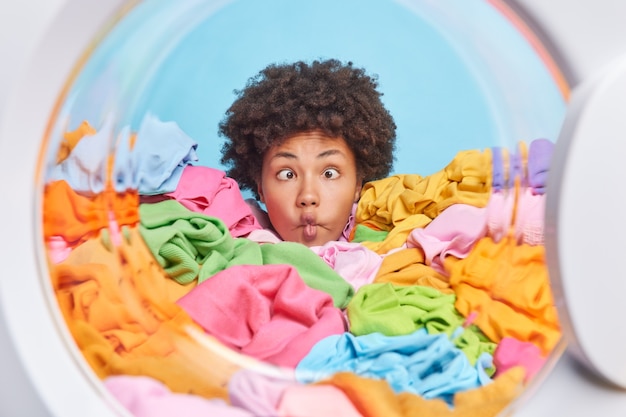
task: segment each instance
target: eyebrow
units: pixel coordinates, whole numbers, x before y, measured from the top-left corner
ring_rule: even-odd
[[[329,156],[336,155],[344,155],[344,153],[337,149],[331,149],[324,151],[317,155],[316,159],[321,159]],[[272,156],[272,159],[282,157],[290,159],[297,159],[296,155],[289,152],[278,152]]]

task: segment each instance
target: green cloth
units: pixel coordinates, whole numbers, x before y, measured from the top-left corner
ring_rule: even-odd
[[[234,257],[235,249],[235,242],[229,233],[227,227],[224,222],[217,218],[190,211],[175,200],[168,200],[152,204],[140,204],[139,208],[140,220],[139,230],[147,245],[159,263],[173,280],[185,285],[198,278],[200,282],[222,269],[226,268],[230,260]]]
[[[490,341],[474,326],[462,327],[465,319],[454,307],[456,294],[445,294],[435,288],[423,286],[395,286],[390,283],[375,283],[362,286],[352,298],[346,309],[350,324],[350,332],[358,336],[378,332],[388,336],[393,336],[410,334],[421,328],[426,328],[429,334],[446,333],[457,347],[465,352],[473,365],[482,352],[494,353],[496,344]]]
[[[388,231],[376,230],[361,224],[358,224],[355,226],[353,239],[351,241],[356,243],[365,242],[383,242],[389,233]]]
[[[181,284],[187,284],[197,279],[199,283],[209,278],[218,272],[235,265],[288,264],[294,266],[306,284],[311,287],[325,292],[333,298],[334,305],[344,309],[353,294],[353,287],[338,274],[315,253],[302,244],[291,242],[261,245],[246,238],[233,238],[224,222],[217,218],[191,211],[175,200],[166,200],[156,203],[144,203],[139,206],[140,220],[139,230],[147,246],[155,258],[172,279]]]

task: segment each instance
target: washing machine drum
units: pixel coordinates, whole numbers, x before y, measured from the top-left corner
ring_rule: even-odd
[[[365,6],[354,1],[232,1],[144,2],[121,6],[91,5],[99,12],[92,22],[68,22],[87,2],[70,2],[53,27],[24,79],[43,79],[45,87],[25,81],[4,121],[1,158],[8,173],[16,167],[18,147],[32,172],[10,190],[21,203],[8,208],[17,238],[11,254],[34,258],[10,269],[1,284],[7,335],[44,406],[56,414],[108,415],[123,412],[139,416],[192,415],[413,415],[420,412],[475,411],[491,415],[520,408],[531,387],[546,376],[570,340],[582,358],[615,384],[626,385],[617,343],[611,343],[623,283],[594,284],[616,274],[609,268],[619,246],[609,241],[624,231],[624,220],[604,211],[618,206],[616,190],[599,193],[615,180],[623,143],[612,136],[625,123],[619,112],[626,80],[620,67],[572,95],[564,75],[529,25],[504,2],[378,2]],[[350,63],[374,75],[383,101],[397,124],[396,161],[391,175],[365,184],[344,239],[312,248],[275,239],[245,200],[255,195],[226,175],[218,126],[241,88],[267,64],[332,59]],[[44,75],[38,61],[59,54]],[[25,150],[17,131],[34,146]],[[599,232],[616,231],[599,241]]]

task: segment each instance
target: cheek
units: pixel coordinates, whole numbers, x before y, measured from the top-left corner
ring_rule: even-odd
[[[287,209],[287,205],[284,199],[280,199],[272,198],[272,196],[266,196],[265,204],[267,211],[268,215],[273,226],[277,231],[284,228],[285,224],[287,224],[290,217]]]

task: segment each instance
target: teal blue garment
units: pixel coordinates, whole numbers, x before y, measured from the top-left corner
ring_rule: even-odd
[[[155,258],[172,279],[182,284],[187,284],[195,280],[202,282],[222,270],[234,265],[288,264],[294,266],[306,284],[310,287],[325,292],[331,296],[336,307],[345,308],[354,293],[353,287],[321,259],[318,255],[302,244],[291,242],[261,245],[246,238],[233,238],[224,222],[217,218],[191,211],[175,200],[167,200],[162,202],[139,205],[140,223],[139,230],[146,244]]]
[[[424,328],[411,334],[399,336],[385,336],[379,333],[357,336],[347,333],[327,337],[318,342],[296,367],[296,378],[302,383],[313,383],[330,377],[338,372],[352,372],[359,376],[385,380],[396,393],[407,392],[419,395],[427,399],[440,398],[452,406],[454,395],[459,392],[481,387],[493,382],[484,369],[492,366],[493,357],[485,352],[472,367],[466,355],[453,345],[445,334],[429,335]]]
[[[354,293],[353,287],[335,271],[322,259],[314,252],[306,246],[299,243],[291,242],[282,242],[273,244],[264,244],[260,246],[263,254],[264,263],[269,264],[289,264],[294,266],[298,271],[302,278],[308,286],[325,292],[331,295],[335,306],[342,309],[347,306]]]

